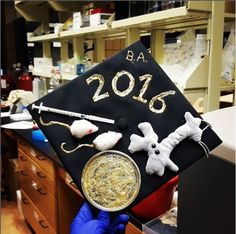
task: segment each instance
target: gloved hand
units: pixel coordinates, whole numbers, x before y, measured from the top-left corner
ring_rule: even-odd
[[[93,214],[91,209],[87,203],[84,203],[81,208],[71,225],[70,234],[120,234],[125,233],[125,229],[129,219],[129,216],[124,214],[118,215],[118,216],[111,224],[110,217],[110,216],[108,212],[100,210],[97,217],[93,217]]]

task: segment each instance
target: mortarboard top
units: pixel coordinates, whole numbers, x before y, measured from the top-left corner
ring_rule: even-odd
[[[99,127],[98,131],[90,135],[85,136],[80,139],[74,137],[67,128],[57,124],[49,126],[42,125],[39,120],[41,116],[45,122],[55,121],[61,122],[71,125],[73,121],[79,119],[74,117],[70,117],[55,113],[43,112],[40,113],[30,105],[28,109],[48,140],[77,186],[81,190],[81,177],[82,171],[87,161],[99,151],[91,147],[82,147],[69,154],[62,151],[61,145],[64,141],[66,149],[74,149],[80,144],[91,144],[95,137],[102,133],[109,131],[121,132],[123,136],[112,150],[117,150],[129,155],[136,162],[141,174],[141,187],[139,193],[132,206],[136,204],[160,187],[165,183],[205,155],[203,148],[193,140],[189,139],[185,139],[176,146],[171,153],[170,158],[179,168],[178,172],[174,172],[166,168],[163,176],[152,175],[148,175],[145,170],[148,157],[147,152],[143,151],[138,151],[134,153],[130,153],[128,149],[130,142],[130,135],[135,134],[143,136],[138,126],[140,122],[150,122],[160,141],[165,138],[172,132],[185,123],[184,114],[188,111],[195,117],[201,117],[172,82],[152,57],[140,41],[138,41],[114,56],[91,69],[85,73],[49,94],[38,100],[33,104],[38,106],[42,103],[48,107],[107,118],[115,120],[114,124],[92,121],[91,122]],[[203,131],[202,140],[208,147],[210,151],[222,142],[210,127]],[[97,93],[99,85],[101,85],[101,90]]]

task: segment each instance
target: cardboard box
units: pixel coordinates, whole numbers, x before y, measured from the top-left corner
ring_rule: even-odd
[[[96,8],[98,9],[95,9],[91,11],[90,20],[90,26],[93,26],[102,24],[106,23],[114,11],[113,10],[109,10],[100,8]]]

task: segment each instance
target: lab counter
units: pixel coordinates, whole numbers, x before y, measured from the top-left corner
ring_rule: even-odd
[[[207,122],[209,122],[214,130],[222,140],[222,144],[215,148],[208,157],[203,158],[183,172],[179,177],[178,194],[178,233],[185,234],[212,234],[210,233],[219,234],[235,234],[235,141],[236,106],[233,107],[225,108],[207,113],[202,116]]]
[[[236,131],[236,106],[232,106],[234,107],[230,107],[222,109],[221,109],[204,114],[201,116],[208,122],[209,122],[214,130],[218,135],[222,139],[223,143],[213,150],[212,153],[217,156],[235,164],[235,159]]]
[[[55,152],[51,146],[50,143],[41,141],[39,141],[32,139],[32,129],[19,129],[21,130],[15,129],[14,130],[8,129],[2,129],[3,133],[7,134],[9,137],[13,138],[18,137],[23,139],[24,140],[33,147],[34,147],[54,162],[60,166],[63,167],[63,166],[60,160],[57,156]],[[2,125],[13,122],[9,117],[4,117],[6,118],[1,118],[1,125]]]
[[[23,139],[24,140],[33,147],[40,151],[43,154],[51,160],[56,164],[61,167],[63,167],[63,165],[60,160],[57,156],[55,152],[51,146],[50,143],[42,141],[33,140],[32,137],[32,131],[34,130],[14,130],[14,132],[17,136],[18,137]]]

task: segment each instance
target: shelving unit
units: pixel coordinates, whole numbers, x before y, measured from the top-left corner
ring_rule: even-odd
[[[205,58],[199,66],[192,74],[186,83],[184,93],[188,97],[191,92],[194,93],[194,99],[189,101],[193,104],[198,96],[204,99],[203,113],[219,108],[220,91],[229,88],[234,90],[235,84],[221,86],[221,60],[224,22],[235,21],[235,14],[229,13],[224,13],[224,1],[188,1],[188,6],[180,7],[152,13],[134,17],[116,21],[109,20],[107,24],[95,26],[85,27],[78,30],[63,31],[58,34],[49,34],[30,38],[30,42],[43,42],[43,50],[45,57],[50,57],[50,41],[62,41],[61,54],[65,62],[68,58],[68,47],[67,43],[73,41],[74,58],[77,59],[79,55],[83,55],[83,44],[85,40],[94,40],[95,48],[94,61],[101,62],[105,56],[105,39],[126,37],[126,47],[139,39],[143,35],[150,35],[151,41],[151,52],[156,61],[161,63],[163,58],[163,49],[165,34],[168,32],[183,31],[189,28],[198,29],[207,29],[208,52]],[[69,10],[70,2],[49,1],[49,5],[58,11]],[[45,33],[45,20],[42,23],[42,29]],[[21,4],[16,1],[16,9]],[[81,1],[81,5],[77,4],[77,10],[82,5]],[[28,20],[30,19],[23,14],[22,15]],[[41,5],[46,4],[42,0]],[[73,76],[68,78],[70,80]]]
[[[69,81],[74,79],[79,76],[77,75],[63,74],[61,75],[63,80],[65,80]],[[50,73],[38,72],[34,72],[33,70],[33,75],[41,77],[51,77],[51,74]]]
[[[49,34],[38,36],[31,36],[28,41],[29,42],[36,42],[51,41],[55,41],[59,40],[59,35],[55,33],[51,34]]]
[[[70,39],[82,35],[89,39],[93,39],[102,36],[103,38],[107,37],[126,36],[127,29],[135,29],[140,31],[141,35],[148,33],[154,29],[165,30],[177,30],[181,31],[185,28],[204,25],[207,25],[208,19],[208,12],[201,12],[191,11],[184,7],[180,7],[167,10],[143,15],[125,19],[111,22],[111,23],[95,26],[84,27],[77,30],[70,30],[61,32],[59,35],[53,34],[46,35],[33,37],[32,41],[55,40],[59,39],[61,40]],[[106,35],[103,34],[106,33]]]
[[[19,13],[21,15],[28,21],[41,22],[48,22],[48,3],[47,5],[46,1],[24,1],[20,0],[22,1],[15,1],[15,8]]]
[[[102,35],[107,32],[108,28],[109,27],[105,24],[102,25],[86,27],[81,28],[77,30],[70,30],[61,32],[59,37],[60,37],[61,40],[69,39],[81,36],[88,36],[94,39],[95,38],[99,36],[99,34]]]

